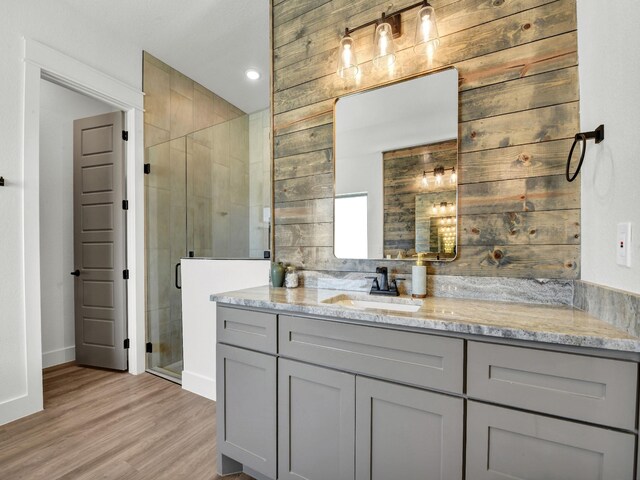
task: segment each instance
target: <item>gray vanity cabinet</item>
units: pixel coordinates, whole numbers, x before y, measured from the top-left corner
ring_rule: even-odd
[[[278,359],[278,391],[279,395],[278,416],[279,480],[354,480],[355,380],[354,375],[284,359]]]
[[[218,305],[217,384],[218,470],[222,475],[243,471],[261,480],[384,480],[395,479],[428,480],[546,480],[624,480],[633,478],[636,458],[638,397],[638,358],[609,356],[607,352],[533,348],[537,346],[486,341],[344,322],[339,320]]]
[[[635,436],[630,434],[495,406],[467,401],[467,431],[466,478],[471,480],[512,480],[516,479],[537,480],[549,479],[584,480],[631,479],[633,475]]]
[[[358,376],[356,382],[356,480],[386,480],[396,478],[423,480],[438,480],[461,479],[463,468],[463,428],[464,408],[463,399]]]
[[[217,344],[217,434],[218,472],[222,474],[234,473],[242,470],[242,465],[271,479],[276,479],[276,357],[226,345]]]

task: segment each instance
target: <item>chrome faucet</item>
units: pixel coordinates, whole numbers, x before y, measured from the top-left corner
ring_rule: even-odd
[[[381,280],[379,284],[378,277],[365,277],[368,279],[373,279],[372,286],[369,293],[372,295],[381,295],[398,296],[399,293],[396,281],[401,280],[405,279],[397,277],[389,283],[388,271],[387,267],[376,267],[376,274],[381,274]]]

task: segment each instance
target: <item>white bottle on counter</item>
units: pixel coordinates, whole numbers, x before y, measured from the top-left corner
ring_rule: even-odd
[[[418,259],[415,265],[412,266],[412,297],[417,298],[426,298],[427,294],[427,270],[424,260],[423,262],[424,253],[418,253],[417,255]]]

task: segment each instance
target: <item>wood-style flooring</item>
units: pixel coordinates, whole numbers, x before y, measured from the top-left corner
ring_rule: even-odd
[[[44,370],[44,411],[0,427],[0,480],[111,479],[162,479],[217,480],[223,478],[216,475],[215,402],[183,390],[180,386],[149,374],[135,376],[127,374],[67,364]],[[224,480],[252,480],[247,475],[226,476]]]

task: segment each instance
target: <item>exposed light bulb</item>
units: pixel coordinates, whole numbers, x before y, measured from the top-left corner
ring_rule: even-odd
[[[450,177],[450,183],[452,184],[456,184],[457,180],[457,174],[454,166],[452,169],[452,171]]]
[[[423,175],[421,181],[422,186],[424,187],[428,187],[428,181],[426,173],[426,171],[423,171]]]
[[[395,62],[395,45],[392,36],[393,34],[391,25],[386,21],[384,15],[375,29],[374,42],[373,63],[376,68],[384,67],[389,68],[393,66]]]
[[[337,74],[344,79],[354,79],[358,76],[359,69],[357,62],[355,50],[355,42],[349,34],[347,29],[343,37],[340,42],[337,69]]]
[[[419,11],[417,19],[414,46],[414,51],[419,54],[427,56],[427,59],[431,62],[434,54],[440,42],[439,35],[437,27],[435,11],[428,1],[425,1]]]
[[[441,185],[442,183],[442,175],[440,174],[436,174],[435,177],[435,182],[437,185]]]

